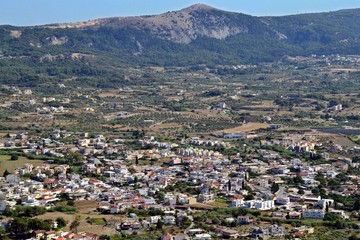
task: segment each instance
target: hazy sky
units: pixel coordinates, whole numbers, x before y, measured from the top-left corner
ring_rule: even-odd
[[[0,0],[0,25],[7,24],[22,26],[35,25],[53,23],[81,21],[103,17],[120,16],[127,16],[157,14],[168,11],[177,10],[199,2],[213,6],[221,9],[249,14],[258,16],[269,15],[275,16],[311,12],[333,11],[334,10],[350,8],[360,8],[360,0],[194,0],[97,0]]]

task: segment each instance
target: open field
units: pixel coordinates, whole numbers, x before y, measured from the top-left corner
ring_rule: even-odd
[[[34,166],[38,166],[43,164],[44,162],[41,160],[31,160],[27,158],[19,156],[19,159],[15,161],[10,160],[12,156],[8,155],[0,155],[0,174],[2,174],[5,170],[9,170],[7,171],[12,172],[17,168],[24,166],[24,164],[31,164]]]
[[[212,202],[207,202],[206,204],[211,206],[218,207],[222,207],[224,208],[228,206],[228,204],[227,204],[225,200],[225,202],[211,201]]]
[[[112,235],[116,234],[115,226],[121,222],[123,218],[115,215],[103,215],[94,213],[90,214],[67,214],[59,212],[48,212],[44,214],[36,217],[40,219],[50,219],[55,220],[59,217],[63,217],[67,222],[67,226],[65,227],[65,231],[70,231],[69,227],[71,222],[75,220],[75,218],[80,218],[80,225],[78,228],[78,232],[86,232],[95,233],[99,235],[103,235],[104,234],[108,235]],[[112,226],[106,226],[93,224],[93,225],[86,221],[92,218],[96,222],[101,222],[97,219],[105,219],[107,223]]]
[[[269,127],[269,124],[265,123],[250,123],[246,124],[233,128],[226,129],[218,131],[216,132],[221,133],[223,132],[230,133],[247,132],[252,131],[263,128],[265,128]]]
[[[59,212],[48,212],[42,215],[35,217],[41,219],[50,219],[55,220],[59,217],[63,217],[67,221],[67,225],[65,228],[66,232],[70,230],[69,227],[71,222],[75,220],[80,221],[80,225],[78,228],[78,232],[86,232],[95,233],[100,235],[104,234],[108,235],[112,235],[116,234],[115,226],[119,224],[124,220],[124,216],[105,214],[101,214],[95,211],[98,205],[97,201],[89,200],[81,200],[79,201],[75,201],[74,207],[79,211],[74,214],[70,214]],[[62,205],[66,204],[66,202],[62,202],[57,205]]]
[[[151,126],[150,129],[153,130],[169,129],[177,128],[181,128],[182,126],[180,124],[172,123],[162,123],[160,124],[156,124]]]
[[[358,145],[350,140],[347,136],[341,135],[331,135],[330,138],[335,144],[339,144],[339,145],[347,147],[351,147],[358,146]]]
[[[349,68],[333,68],[335,69],[330,69],[330,72],[343,72],[341,71],[350,72],[358,72],[360,71],[359,69]]]
[[[102,93],[101,92],[98,96],[101,98],[112,97],[118,97],[119,95],[119,91],[110,91]]]
[[[190,206],[192,208],[199,210],[211,210],[217,207],[219,207],[219,204],[222,205],[221,203],[213,202],[211,204],[209,203],[198,203],[187,205]]]
[[[75,203],[74,207],[76,207],[80,214],[81,213],[88,213],[93,211],[98,207],[98,203],[97,201],[85,200],[83,201],[75,201]]]

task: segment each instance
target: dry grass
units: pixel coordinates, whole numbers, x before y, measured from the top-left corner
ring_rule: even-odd
[[[341,135],[332,135],[331,139],[333,139],[332,141],[336,144],[338,144],[345,147],[351,147],[358,146],[357,144],[353,142],[349,139],[348,138],[347,136]]]
[[[330,72],[339,72],[343,71],[348,72],[356,72],[360,71],[359,69],[347,68],[337,68],[333,69],[330,69]]]
[[[35,167],[36,166],[42,165],[44,162],[41,160],[31,160],[27,158],[23,157],[20,156],[18,160],[14,161],[10,160],[12,156],[8,155],[0,155],[0,174],[2,174],[6,169],[10,172],[14,172],[15,169],[22,167],[26,164],[31,164]]]
[[[192,208],[200,210],[211,210],[217,206],[213,206],[209,204],[201,203],[197,203],[195,204],[187,205],[190,206]]]
[[[85,214],[93,212],[98,206],[98,202],[94,200],[83,200],[79,201],[76,201],[74,207],[76,207],[79,212],[81,213],[85,213]]]
[[[224,208],[228,207],[228,204],[226,203],[219,202],[213,201],[211,202],[207,202],[206,204],[210,206]]]
[[[150,127],[152,131],[153,130],[169,129],[177,128],[179,128],[183,127],[179,124],[173,123],[164,123],[162,124],[156,124]]]
[[[226,129],[218,131],[218,133],[227,132],[225,133],[230,133],[247,132],[252,131],[263,128],[268,128],[269,126],[269,124],[265,123],[248,123],[234,128]]]
[[[163,67],[151,67],[149,68],[156,72],[164,72],[165,70],[165,68]]]
[[[62,217],[66,220],[68,224],[67,225],[64,229],[66,231],[70,231],[69,226],[71,222],[75,220],[76,217],[80,217],[80,225],[78,228],[78,232],[84,232],[95,233],[99,235],[104,235],[102,234],[111,235],[117,234],[115,228],[117,224],[121,223],[124,219],[124,218],[119,216],[113,215],[104,215],[95,213],[89,214],[85,214],[81,213],[77,214],[67,214],[59,212],[48,212],[44,214],[36,217],[36,218],[43,219],[49,219],[56,220],[56,218],[61,217]],[[86,221],[90,218],[105,218],[108,223],[110,222],[114,222],[115,226],[111,226],[91,225]]]
[[[278,106],[272,101],[263,101],[260,103],[255,105],[255,104],[250,107],[257,109],[255,108],[267,108],[272,109],[276,108],[277,110]]]
[[[115,97],[119,96],[119,91],[115,90],[111,91],[109,91],[101,93],[100,93],[97,95],[101,98],[111,97]]]

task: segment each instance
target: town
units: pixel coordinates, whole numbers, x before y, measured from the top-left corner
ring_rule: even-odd
[[[0,180],[0,236],[4,239],[27,239],[31,240],[76,239],[217,239],[221,238],[258,239],[303,239],[322,239],[321,235],[332,234],[342,239],[350,232],[353,237],[360,233],[360,193],[359,96],[356,89],[347,90],[348,83],[354,81],[354,70],[359,63],[357,56],[311,56],[307,58],[295,58],[271,65],[222,66],[215,69],[143,69],[149,78],[160,79],[148,87],[137,85],[120,87],[116,89],[80,88],[63,83],[52,86],[51,93],[34,88],[1,85]],[[321,86],[323,78],[330,78],[334,85]],[[343,91],[333,91],[340,81],[345,86]],[[287,89],[283,88],[283,81],[280,77],[290,79]],[[129,79],[140,73],[130,70]],[[233,81],[238,75],[245,81],[239,82]],[[301,80],[292,80],[294,75]]]

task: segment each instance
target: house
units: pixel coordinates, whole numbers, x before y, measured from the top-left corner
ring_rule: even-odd
[[[283,237],[285,234],[285,228],[283,226],[279,226],[275,224],[271,225],[268,229],[268,231],[271,237]]]
[[[236,238],[240,235],[239,234],[236,230],[224,229],[220,231],[222,232],[221,233],[224,238]]]
[[[288,197],[278,197],[275,201],[276,204],[279,205],[288,205],[290,202],[290,198]]]
[[[325,212],[323,210],[315,209],[309,209],[302,212],[302,217],[305,218],[306,218],[323,219],[325,216]]]
[[[176,234],[173,238],[173,240],[189,240],[190,238],[187,234],[183,233],[180,233]]]
[[[225,222],[230,223],[235,222],[235,219],[231,217],[229,218],[225,218]]]
[[[151,216],[150,219],[151,224],[156,224],[160,219],[161,221],[161,216],[159,215],[155,216]]]
[[[265,228],[261,227],[252,229],[250,236],[253,238],[258,238],[265,239],[271,237],[284,237],[285,235],[285,229],[283,226],[279,226],[275,224],[273,225],[272,225],[267,228]]]
[[[246,133],[239,132],[241,133],[225,133],[223,134],[223,138],[228,139],[245,139],[246,137]]]
[[[56,238],[56,231],[47,231],[43,234],[45,235],[41,238],[47,240],[52,240],[55,236]]]
[[[43,183],[44,187],[47,188],[52,188],[56,186],[58,181],[56,179],[52,178],[53,179],[45,179]]]
[[[7,202],[5,201],[0,201],[0,212],[6,211],[5,210],[7,207]]]
[[[13,219],[14,218],[3,218],[5,219],[1,219],[0,222],[0,228],[6,228],[8,225]]]
[[[237,218],[237,222],[241,224],[247,224],[251,221],[250,220],[248,216],[238,216]]]
[[[17,185],[20,181],[20,177],[18,175],[10,174],[6,176],[6,180],[8,183]]]
[[[195,234],[195,237],[192,239],[199,240],[211,240],[211,235],[206,233],[201,233],[203,234]]]
[[[286,219],[287,215],[287,213],[281,212],[273,212],[269,215],[273,218],[282,219]]]
[[[196,235],[196,234],[200,234],[205,232],[205,230],[198,228],[194,228],[196,229],[190,229],[188,230],[188,234],[192,237]]]
[[[167,225],[172,225],[176,224],[176,220],[174,216],[165,216],[164,219],[164,224]]]
[[[289,218],[290,219],[301,219],[301,213],[297,212],[291,212],[288,214]]]
[[[268,230],[264,228],[260,227],[256,228],[253,228],[250,233],[251,234],[249,234],[251,238],[255,238],[256,239],[260,238],[263,239],[268,237]]]
[[[274,208],[275,207],[274,202],[274,200],[251,200],[247,201],[242,204],[241,204],[240,208],[247,208],[259,210],[269,210]]]
[[[167,233],[161,237],[161,240],[173,240],[173,235],[172,235],[168,233]]]
[[[326,206],[333,206],[334,204],[334,200],[332,199],[321,199],[321,200],[317,202],[314,206],[321,209],[326,209]]]
[[[230,200],[230,207],[240,207],[244,202],[244,198],[243,196],[239,196],[239,197],[234,198]]]
[[[61,237],[60,239],[71,240],[98,240],[99,238],[100,237],[96,234],[90,233],[81,233],[79,234],[69,233]]]
[[[41,240],[45,235],[46,230],[36,230],[35,232],[34,230],[35,238],[37,240]]]
[[[329,211],[331,212],[329,213],[339,216],[344,219],[347,218],[348,218],[348,217],[343,210],[337,210],[333,209]]]

